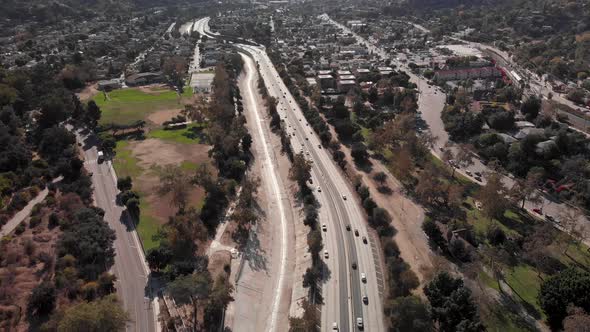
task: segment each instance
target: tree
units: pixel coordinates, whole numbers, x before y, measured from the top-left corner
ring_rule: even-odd
[[[62,225],[63,232],[58,240],[57,247],[57,251],[60,258],[67,255],[72,255],[76,260],[80,276],[89,280],[94,280],[103,272],[109,269],[114,263],[114,259],[115,253],[113,245],[115,238],[115,233],[108,225],[99,213],[103,211],[96,208],[82,208],[75,212],[72,225]]]
[[[170,83],[176,88],[179,95],[183,93],[184,84],[184,80],[187,70],[187,64],[185,59],[181,57],[177,56],[167,58],[164,62],[163,67],[163,71],[167,78]]]
[[[166,165],[161,171],[159,175],[159,180],[160,182],[157,191],[160,196],[171,194],[170,202],[180,210],[178,211],[183,211],[186,205],[191,187],[191,183],[190,178],[184,170],[178,166],[172,165]]]
[[[549,324],[556,329],[560,327],[564,318],[567,316],[567,308],[570,304],[580,308],[587,312],[590,311],[590,274],[586,271],[577,269],[573,266],[548,278],[541,284],[538,297],[541,307],[547,316]]]
[[[130,176],[125,176],[127,177],[119,178],[117,180],[117,187],[120,191],[125,192],[123,191],[128,191],[132,189],[132,180]]]
[[[296,182],[300,185],[306,185],[307,181],[311,178],[311,164],[305,157],[302,152],[295,155],[293,159],[292,165],[289,171],[289,179]]]
[[[303,314],[301,318],[289,317],[289,332],[319,332],[320,321],[320,317],[318,316],[317,305],[309,302],[305,297],[301,302],[301,306],[303,310]]]
[[[171,261],[173,257],[170,249],[166,246],[159,246],[161,247],[153,248],[149,249],[146,255],[146,259],[151,270],[159,271],[167,266]]]
[[[252,143],[252,136],[248,133],[247,133],[243,136],[242,141],[242,148],[244,152],[249,153]]]
[[[567,311],[568,316],[563,320],[564,331],[573,332],[587,332],[590,328],[590,315],[580,308],[569,305]]]
[[[515,182],[509,193],[512,198],[516,201],[521,202],[521,209],[524,209],[525,204],[527,200],[533,204],[537,204],[542,202],[542,198],[540,194],[537,189],[538,184],[541,179],[542,175],[538,172],[534,172],[529,171],[526,180],[518,179]]]
[[[433,330],[432,321],[428,307],[418,297],[410,295],[405,297],[400,297],[393,300],[386,304],[386,314],[390,320],[392,328],[390,331],[399,332],[411,331],[420,332],[428,332]]]
[[[94,100],[90,100],[87,105],[86,112],[85,112],[83,120],[86,125],[91,129],[95,129],[101,117],[101,111],[99,107]]]
[[[566,255],[568,250],[571,245],[576,245],[588,238],[590,231],[587,224],[583,222],[582,213],[578,208],[562,208],[558,217],[561,225],[565,231],[558,238],[564,245],[564,249],[563,254]]]
[[[484,329],[479,320],[477,312],[477,307],[471,297],[471,292],[463,284],[463,280],[459,278],[454,278],[445,272],[441,272],[428,284],[424,288],[424,293],[430,302],[432,315],[433,320],[438,324],[439,331],[445,332],[458,331],[483,331]],[[468,327],[468,329],[463,328]]]
[[[377,172],[373,177],[373,179],[379,183],[381,185],[383,185],[385,182],[387,178],[387,175],[383,172]]]
[[[501,174],[493,172],[488,174],[487,179],[487,183],[481,187],[476,197],[482,204],[482,209],[485,215],[490,219],[502,217],[508,206],[508,203],[505,197],[506,193],[506,189],[501,180]]]
[[[351,155],[354,159],[356,163],[363,163],[367,161],[369,155],[368,154],[367,149],[364,143],[360,142],[354,142],[351,148]]]
[[[73,305],[65,310],[62,317],[58,319],[57,327],[57,331],[62,332],[97,332],[124,331],[127,324],[130,320],[128,315],[121,306],[116,296],[112,294],[95,301],[89,302],[82,302]]]
[[[227,307],[229,303],[235,299],[232,296],[234,288],[225,275],[219,275],[215,281],[211,294],[204,313],[204,323],[206,330],[211,331],[219,330],[219,326],[223,312]]]
[[[195,329],[198,325],[197,314],[198,302],[209,297],[211,290],[211,281],[208,273],[196,273],[178,277],[168,285],[168,291],[178,304],[191,304],[193,307],[193,325]]]
[[[428,219],[423,222],[422,227],[423,230],[428,237],[430,242],[431,246],[441,248],[439,249],[446,250],[447,242],[435,221],[430,220],[432,219]]]
[[[522,105],[521,108],[521,113],[523,113],[528,120],[532,120],[536,118],[538,115],[541,109],[541,101],[538,97],[534,96],[530,96]]]
[[[51,282],[45,281],[35,287],[32,292],[28,300],[27,307],[27,312],[29,316],[43,316],[51,313],[55,306],[56,299],[56,295],[55,286]]]

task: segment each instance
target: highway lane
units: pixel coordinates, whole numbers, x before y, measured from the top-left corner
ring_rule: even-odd
[[[127,324],[127,331],[139,332],[150,331],[161,331],[157,319],[159,311],[158,302],[150,285],[149,275],[150,271],[146,263],[142,248],[131,220],[123,213],[124,208],[116,204],[116,198],[118,191],[116,187],[116,178],[109,162],[98,163],[97,156],[96,140],[91,137],[82,137],[80,133],[76,133],[78,142],[84,143],[83,150],[86,169],[92,173],[92,180],[94,191],[94,200],[96,205],[105,211],[104,219],[116,233],[115,248],[115,263],[111,271],[117,276],[116,286],[118,295],[130,317],[131,321]]]
[[[377,288],[375,261],[369,245],[362,243],[362,236],[367,236],[366,226],[360,206],[355,200],[355,196],[347,181],[325,150],[319,147],[321,143],[307,123],[296,102],[286,88],[265,52],[260,48],[244,45],[238,45],[243,49],[248,51],[261,66],[261,72],[266,84],[269,88],[269,93],[279,101],[278,110],[282,118],[289,122],[299,135],[292,137],[293,148],[297,151],[303,146],[305,151],[309,151],[313,161],[312,175],[315,180],[315,187],[318,182],[322,184],[323,201],[331,207],[327,209],[331,214],[330,221],[334,223],[332,227],[340,232],[327,232],[335,235],[339,253],[338,282],[340,296],[340,314],[333,320],[339,322],[340,331],[356,330],[356,317],[362,318],[366,331],[380,331],[384,330],[381,298]],[[201,33],[213,38],[220,35],[210,32],[207,17],[196,22],[196,29]],[[360,280],[360,270],[367,275],[367,284],[362,284]],[[369,298],[369,305],[363,305],[361,297],[366,294]],[[359,229],[359,237],[352,235],[355,229]],[[351,225],[351,231],[345,231],[346,224]],[[352,268],[352,262],[357,263],[357,269]],[[347,196],[348,200],[344,201],[343,196]],[[344,258],[339,254],[345,252]]]
[[[367,236],[366,226],[363,215],[354,194],[347,181],[324,149],[319,147],[321,143],[307,123],[296,102],[290,94],[264,51],[255,47],[247,46],[241,46],[248,48],[255,56],[259,63],[262,73],[271,95],[276,97],[279,102],[278,109],[282,117],[288,120],[298,133],[297,137],[305,138],[304,143],[305,150],[310,152],[314,167],[320,175],[323,192],[328,191],[328,198],[334,203],[330,210],[334,209],[334,214],[338,216],[338,227],[342,230],[349,259],[344,269],[348,270],[349,283],[352,295],[351,300],[352,314],[349,320],[353,326],[357,317],[364,318],[365,330],[378,331],[383,329],[383,324],[381,302],[377,287],[375,265],[369,245],[362,243],[362,236]],[[367,275],[367,284],[360,282],[360,271]],[[369,305],[362,304],[362,297],[365,293],[369,299]],[[341,286],[341,298],[344,298],[345,288]],[[345,231],[345,225],[351,225],[351,231]],[[354,235],[354,229],[359,231],[359,237]],[[352,262],[358,265],[356,269],[352,269]],[[296,151],[299,146],[295,145]]]

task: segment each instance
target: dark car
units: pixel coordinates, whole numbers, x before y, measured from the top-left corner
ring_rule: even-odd
[[[349,231],[351,230],[351,226],[347,224],[346,226],[346,230]]]
[[[363,243],[366,244],[368,243],[367,239],[364,235],[362,238]]]
[[[359,236],[359,232],[358,229],[355,229],[354,233],[356,237],[357,236],[358,237]]]
[[[352,263],[352,267],[355,271],[357,268],[357,263],[355,262]]]

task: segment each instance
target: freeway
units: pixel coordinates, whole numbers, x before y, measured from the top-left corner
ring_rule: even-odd
[[[94,190],[94,199],[96,206],[105,211],[104,219],[116,233],[115,248],[115,263],[113,267],[113,271],[117,278],[116,286],[118,295],[131,319],[127,326],[127,332],[140,332],[159,331],[160,329],[157,319],[159,312],[158,300],[155,296],[149,269],[146,263],[142,247],[139,241],[133,222],[124,211],[123,207],[115,203],[118,192],[116,185],[116,177],[110,162],[99,163],[97,153],[97,139],[92,136],[82,136],[81,132],[76,132],[77,141],[83,144],[83,154],[86,169],[92,173],[92,182]]]
[[[362,237],[369,237],[360,204],[355,199],[355,195],[348,182],[332,160],[328,152],[321,147],[321,143],[308,124],[295,100],[289,92],[263,49],[254,46],[238,45],[250,53],[259,65],[260,71],[271,96],[275,97],[278,102],[277,108],[281,117],[288,126],[287,131],[291,133],[292,144],[296,152],[303,152],[312,162],[312,170],[313,186],[317,186],[321,191],[316,190],[323,209],[329,210],[330,226],[327,231],[328,247],[336,247],[338,259],[333,273],[338,273],[340,311],[338,315],[339,320],[335,320],[343,331],[355,329],[357,317],[363,319],[366,331],[380,331],[384,330],[381,298],[377,286],[375,260],[369,244],[363,242]],[[366,282],[361,281],[361,273],[366,274]],[[365,295],[368,299],[368,303],[364,304],[362,299]],[[350,225],[350,231],[346,230],[346,225]],[[348,300],[346,306],[344,299]]]
[[[271,96],[275,97],[278,102],[277,109],[289,130],[292,145],[297,152],[304,152],[312,162],[312,175],[313,185],[319,188],[316,193],[322,206],[320,210],[320,222],[330,226],[324,234],[324,242],[330,258],[325,258],[326,267],[330,270],[329,287],[323,287],[326,304],[322,313],[323,330],[331,329],[332,323],[337,323],[340,331],[361,330],[356,327],[358,318],[363,319],[364,331],[384,331],[382,302],[377,285],[375,259],[369,243],[363,243],[363,237],[373,240],[368,234],[362,211],[348,182],[334,163],[326,150],[322,149],[320,140],[313,132],[296,102],[282,81],[263,48],[240,44],[236,46],[247,52],[257,63],[262,76]],[[204,18],[195,22],[195,28],[200,33],[212,38],[221,36],[210,31],[208,24],[210,18]],[[361,273],[366,274],[366,282],[361,281]],[[366,304],[362,303],[365,296],[369,299]],[[346,225],[350,225],[350,230],[346,230]]]

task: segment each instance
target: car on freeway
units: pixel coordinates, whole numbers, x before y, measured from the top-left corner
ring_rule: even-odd
[[[475,180],[479,182],[482,182],[482,178],[479,176],[475,176]]]
[[[322,229],[325,233],[327,230],[327,225],[325,224],[322,225]]]
[[[324,251],[324,258],[327,259],[329,258],[329,254],[328,251]]]
[[[317,188],[318,193],[319,192],[321,192],[321,188],[319,185]]]
[[[366,283],[366,275],[365,273],[361,273],[361,281],[364,283]]]
[[[368,304],[368,295],[367,297],[366,295],[362,297],[362,300],[364,304]]]
[[[482,173],[480,172],[474,172],[474,175],[480,177],[482,177]]]
[[[322,147],[320,143],[318,146],[318,149],[322,149]]]
[[[359,236],[359,232],[358,229],[355,229],[354,233],[356,237],[357,236],[358,237]]]
[[[359,329],[363,329],[364,328],[363,319],[361,317],[357,317],[356,322],[357,326]]]
[[[348,223],[346,226],[346,230],[349,231],[351,230],[351,227]]]
[[[556,222],[555,218],[553,216],[549,215],[545,215],[545,219],[548,221],[552,222]]]
[[[336,322],[333,322],[332,327],[332,331],[338,331],[338,326]]]
[[[533,208],[533,212],[534,212],[540,215],[543,215],[542,210],[539,208]]]
[[[352,263],[352,267],[355,271],[357,268],[357,263],[355,262]]]
[[[468,170],[465,171],[465,172],[468,176],[472,176],[472,172]]]
[[[343,200],[347,200],[347,199],[346,195],[342,195]]]
[[[362,238],[363,243],[366,244],[368,243],[367,239],[364,235]]]

